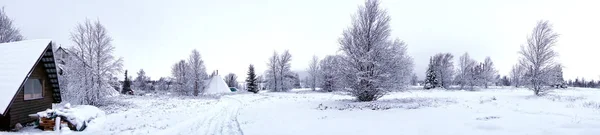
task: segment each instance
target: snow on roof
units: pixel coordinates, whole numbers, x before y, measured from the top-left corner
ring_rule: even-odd
[[[204,90],[204,94],[209,94],[226,93],[230,93],[231,91],[228,86],[225,82],[219,75],[214,75],[209,81],[205,89]]]
[[[7,110],[10,103],[23,82],[42,54],[45,50],[47,46],[52,42],[48,39],[39,39],[37,40],[30,40],[14,42],[0,44],[0,111],[0,115],[4,115],[3,113]]]

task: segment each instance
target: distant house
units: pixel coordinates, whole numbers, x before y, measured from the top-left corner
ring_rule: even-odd
[[[61,75],[62,75],[64,71],[62,70],[64,69],[63,66],[66,65],[66,62],[69,56],[69,54],[62,46],[57,48],[54,55],[58,69],[58,74]]]
[[[36,120],[27,115],[34,114],[52,107],[52,103],[57,103],[61,102],[61,98],[56,64],[52,48],[52,40],[28,40],[23,41],[0,44],[0,129],[6,130],[12,128],[18,123],[22,124]]]

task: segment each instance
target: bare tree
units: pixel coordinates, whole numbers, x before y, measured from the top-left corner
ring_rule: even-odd
[[[315,55],[314,55],[309,65],[308,74],[309,72],[309,79],[307,83],[311,84],[310,85],[310,87],[314,92],[316,89],[317,83],[317,79],[319,75],[319,64],[318,66],[319,61],[318,57]]]
[[[414,72],[411,76],[411,80],[410,84],[413,86],[418,86],[418,80],[419,82],[418,77]]]
[[[151,87],[147,84],[149,80],[150,82],[150,77],[146,76],[146,74],[144,70],[142,69],[141,68],[139,72],[137,72],[137,75],[139,75],[135,78],[134,83],[135,83],[134,85],[137,91],[138,90],[149,90],[150,88]]]
[[[230,73],[225,76],[225,81],[229,88],[230,87],[236,87],[236,89],[238,84],[237,81],[237,77],[234,73]]]
[[[556,44],[559,35],[553,31],[552,26],[548,21],[543,20],[538,22],[536,27],[533,29],[532,34],[528,37],[527,41],[527,45],[521,46],[521,51],[519,52],[521,55],[520,63],[519,64],[525,68],[525,80],[529,83],[528,86],[532,91],[533,89],[535,95],[540,95],[544,93],[544,91],[549,89],[550,83],[549,76],[551,76],[551,71],[555,64],[556,64],[553,59],[559,55],[552,49]]]
[[[457,74],[455,78],[455,82],[460,85],[460,89],[464,89],[465,84],[466,85],[470,85],[474,83],[473,81],[474,81],[472,77],[473,72],[471,72],[475,65],[476,65],[476,61],[470,58],[469,54],[465,52],[459,59],[459,66],[457,70]]]
[[[195,49],[194,49],[191,54],[188,60],[189,62],[190,74],[189,76],[192,84],[191,88],[193,88],[193,94],[194,96],[198,96],[198,95],[204,88],[205,87],[203,82],[207,77],[206,69],[204,63],[204,62],[201,58],[200,53]]]
[[[285,50],[281,55],[278,62],[279,70],[279,74],[278,76],[280,77],[278,81],[280,84],[280,90],[277,91],[288,91],[292,89],[293,88],[294,80],[294,76],[291,70],[291,57],[292,57],[288,50]]]
[[[170,88],[169,89],[170,84],[169,86],[170,79],[165,77],[160,77],[158,81],[157,79],[156,90],[164,91],[168,91]]]
[[[265,81],[266,79],[267,87],[270,89],[274,91],[278,91],[280,88],[278,81],[279,65],[278,67],[279,57],[278,52],[274,51],[273,56],[270,57],[268,62],[267,65],[268,70],[266,72]]]
[[[551,85],[556,88],[566,88],[565,83],[563,76],[563,71],[562,73],[563,66],[561,64],[557,64],[551,69],[550,73],[551,75],[549,76],[550,82]]]
[[[344,79],[349,86],[349,92],[360,101],[372,101],[381,97],[391,90],[406,87],[410,76],[409,75],[412,71],[412,59],[406,53],[406,45],[398,39],[394,41],[390,39],[390,25],[389,27],[390,18],[386,10],[379,7],[379,1],[375,0],[367,0],[364,6],[359,7],[358,12],[353,17],[352,25],[342,33],[342,37],[339,40],[343,54],[342,60],[344,64],[343,67]]]
[[[453,77],[454,73],[454,66],[452,61],[453,57],[453,55],[449,53],[437,53],[433,58],[434,71],[436,75],[436,76],[439,80],[439,85],[443,87],[444,88],[448,89],[452,82]]]
[[[486,57],[486,58],[484,61],[483,66],[482,81],[485,88],[488,88],[488,85],[496,81],[497,71],[494,66],[492,61],[490,57]]]
[[[514,65],[510,72],[511,80],[513,85],[518,88],[519,87],[522,85],[523,79],[522,79],[524,75],[524,68],[518,64],[516,65]]]
[[[78,103],[96,105],[101,104],[104,98],[108,95],[115,94],[115,92],[109,83],[111,77],[122,71],[122,58],[116,59],[112,54],[115,48],[112,45],[112,39],[108,34],[105,27],[98,21],[92,23],[90,20],[86,20],[83,24],[78,24],[74,31],[71,34],[71,39],[74,43],[74,46],[69,49],[71,54],[72,58],[69,62],[71,67],[69,67],[71,76],[68,81],[75,87],[70,87],[69,91],[80,91],[81,97]]]
[[[20,34],[20,30],[14,26],[13,25],[13,20],[9,18],[4,9],[4,7],[3,6],[0,10],[0,43],[12,42],[17,41],[23,40],[23,36]]]
[[[342,74],[339,66],[341,65],[341,57],[339,56],[327,56],[322,60],[321,60],[319,64],[321,74],[319,75],[320,79],[317,80],[322,81],[322,82],[317,83],[319,84],[321,89],[325,91],[331,92],[333,91],[340,90],[343,86],[340,78],[340,74]]]
[[[172,67],[172,71],[171,73],[173,77],[173,81],[172,83],[173,87],[173,91],[174,91],[182,95],[189,95],[188,90],[189,89],[188,84],[189,84],[188,75],[190,69],[188,63],[184,60],[180,60],[179,62],[175,63]]]

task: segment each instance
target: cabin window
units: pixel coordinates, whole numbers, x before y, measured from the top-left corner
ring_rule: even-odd
[[[26,100],[30,100],[43,98],[43,83],[42,81],[43,80],[30,78],[29,80],[28,78],[24,86],[24,99]]]

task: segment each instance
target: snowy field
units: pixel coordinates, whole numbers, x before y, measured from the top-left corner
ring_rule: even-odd
[[[542,97],[533,96],[533,92],[523,89],[489,89],[475,92],[465,91],[445,91],[437,90],[431,91],[415,90],[391,93],[376,102],[354,102],[351,97],[338,93],[324,93],[301,90],[283,93],[265,92],[258,94],[244,93],[225,95],[219,98],[177,97],[162,95],[138,96],[122,96],[117,98],[128,104],[100,107],[107,112],[106,117],[98,120],[101,125],[94,125],[82,132],[63,131],[63,134],[155,134],[161,135],[186,134],[214,134],[281,135],[378,134],[443,135],[449,134],[460,135],[470,134],[475,135],[566,135],[600,135],[600,89],[571,88],[566,90],[558,90]],[[28,129],[18,133],[10,133],[4,132],[0,134],[51,134],[55,132],[44,132],[32,129]]]

